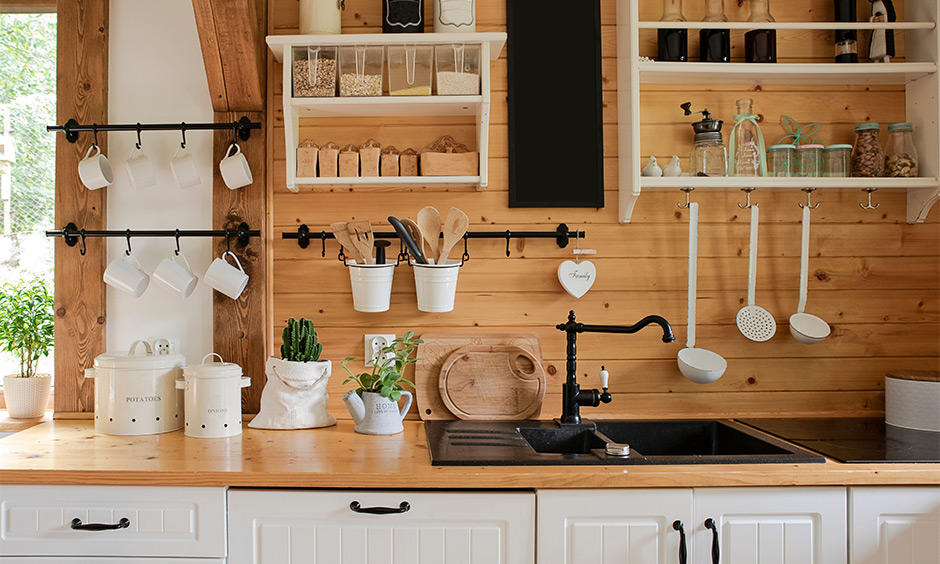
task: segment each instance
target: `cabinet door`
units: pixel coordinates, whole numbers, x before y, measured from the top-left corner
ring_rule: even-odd
[[[672,527],[675,520],[682,522],[687,535],[691,533],[692,489],[632,489],[628,490],[544,490],[538,491],[538,564],[617,564],[632,563],[655,564],[677,564],[681,562],[679,558],[680,533]]]
[[[836,487],[816,487],[808,488],[784,487],[780,488],[698,488],[694,490],[694,519],[693,528],[695,564],[709,564],[714,562],[712,554],[713,531],[705,527],[706,519],[712,519],[718,533],[721,564],[843,564],[847,563],[846,489]]]
[[[934,487],[852,487],[849,491],[849,515],[850,561],[854,564],[928,564],[937,562],[940,551],[940,488]]]
[[[229,490],[229,564],[282,564],[288,562],[317,564],[533,564],[535,549],[535,493],[372,492],[354,491],[341,492],[266,490]],[[406,501],[407,511],[383,514],[356,512],[350,506],[357,501],[360,511],[381,508],[399,510]]]

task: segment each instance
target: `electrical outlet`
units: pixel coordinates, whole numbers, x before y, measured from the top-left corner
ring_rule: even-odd
[[[394,334],[365,334],[364,339],[364,358],[366,366],[373,366],[375,360],[378,356],[382,348],[389,346],[396,337]],[[387,356],[388,359],[393,356],[390,352]]]
[[[163,338],[155,338],[150,340],[154,346],[154,354],[163,355],[179,352],[179,346],[177,342]]]

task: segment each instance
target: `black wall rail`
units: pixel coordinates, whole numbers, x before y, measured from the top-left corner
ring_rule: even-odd
[[[510,256],[510,241],[514,238],[530,238],[555,239],[557,245],[561,248],[567,247],[571,238],[585,238],[585,231],[570,231],[567,225],[562,223],[553,231],[516,231],[512,230],[496,231],[468,231],[463,237],[465,249],[466,260],[470,259],[466,252],[467,239],[506,239],[506,257]],[[307,248],[312,240],[319,240],[321,244],[321,256],[326,257],[325,240],[335,238],[334,234],[326,231],[312,232],[305,223],[294,232],[282,232],[282,239],[297,239],[300,248]],[[399,239],[397,232],[373,232],[374,239]]]
[[[246,222],[241,223],[237,229],[217,230],[130,230],[89,230],[79,229],[75,224],[70,222],[64,229],[46,231],[45,236],[50,237],[63,237],[67,245],[71,247],[82,241],[81,255],[85,255],[85,239],[90,237],[99,238],[103,237],[126,238],[130,248],[130,239],[135,237],[142,238],[175,238],[177,243],[177,251],[179,251],[179,239],[185,237],[225,237],[227,242],[235,237],[238,246],[243,247],[248,245],[252,237],[261,237],[260,230],[251,230]]]
[[[132,132],[151,131],[181,131],[185,143],[185,131],[224,130],[233,130],[238,137],[243,140],[249,139],[251,130],[260,130],[261,122],[252,122],[248,117],[244,116],[235,122],[225,123],[187,123],[183,122],[177,123],[100,124],[84,125],[80,124],[74,119],[70,119],[63,125],[53,125],[47,126],[47,131],[54,132],[65,132],[67,140],[72,143],[78,141],[78,132],[104,132],[117,131]]]

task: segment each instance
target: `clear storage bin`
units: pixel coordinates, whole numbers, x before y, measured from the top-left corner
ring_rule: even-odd
[[[452,45],[439,45],[435,47],[437,95],[480,95],[480,56],[481,50],[479,45],[450,44]]]
[[[795,163],[794,176],[799,177],[816,177],[821,176],[821,170],[822,154],[824,146],[820,144],[805,144],[797,146],[795,154]]]
[[[433,63],[433,46],[388,46],[388,52],[389,94],[393,96],[429,96],[431,92],[431,71]]]
[[[346,97],[359,96],[382,96],[383,65],[384,61],[384,48],[380,46],[349,46],[339,48],[340,96]]]
[[[791,144],[780,144],[770,146],[767,151],[768,160],[767,167],[767,174],[771,177],[788,177],[793,176],[794,168],[794,163],[795,145]]]
[[[337,47],[319,46],[317,47],[301,47],[293,49],[292,65],[293,87],[293,97],[332,97],[336,95]]]
[[[849,177],[851,172],[851,155],[852,145],[846,144],[838,144],[834,145],[826,146],[824,150],[822,175],[826,177]]]

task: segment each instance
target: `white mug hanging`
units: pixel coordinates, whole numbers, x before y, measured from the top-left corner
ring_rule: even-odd
[[[580,255],[591,255],[596,254],[596,250],[590,249],[580,249],[580,239],[578,239],[578,247],[571,252],[576,256],[577,262],[566,260],[560,264],[557,271],[559,280],[563,288],[572,296],[579,299],[588,292],[593,285],[596,279],[596,269],[594,264],[589,261],[580,261]]]

